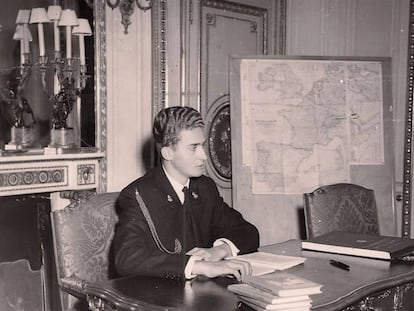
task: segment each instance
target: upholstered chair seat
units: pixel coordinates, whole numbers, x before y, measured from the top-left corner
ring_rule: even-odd
[[[65,283],[66,285],[71,283],[94,282],[107,279],[112,277],[114,272],[112,267],[111,248],[115,225],[117,221],[116,204],[119,192],[98,194],[87,192],[72,201],[68,206],[61,210],[53,211],[51,214],[53,235],[54,241],[58,280],[59,284]],[[62,293],[62,300],[63,310],[84,310],[80,307],[70,305],[71,298]]]
[[[374,191],[355,184],[345,183],[339,183],[320,187],[310,193],[304,193],[304,203],[305,221],[307,237],[310,238],[333,231],[341,231],[370,234],[380,234],[379,225]]]

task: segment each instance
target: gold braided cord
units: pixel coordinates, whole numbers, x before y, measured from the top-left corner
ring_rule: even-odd
[[[135,191],[136,199],[149,227],[151,234],[159,250],[160,250],[168,254],[180,254],[182,250],[182,246],[180,241],[176,238],[175,239],[175,246],[174,251],[171,251],[166,248],[162,243],[158,235],[150,214],[146,205],[142,198],[137,189]]]

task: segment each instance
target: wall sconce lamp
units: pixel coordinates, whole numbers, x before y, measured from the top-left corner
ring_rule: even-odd
[[[142,5],[141,1],[143,0],[106,0],[107,5],[112,9],[119,7],[122,16],[122,20],[121,22],[124,26],[124,33],[127,34],[128,32],[128,27],[131,23],[130,18],[134,11],[134,1],[140,10],[146,11],[152,8],[153,2],[153,0],[144,0],[148,3]]]

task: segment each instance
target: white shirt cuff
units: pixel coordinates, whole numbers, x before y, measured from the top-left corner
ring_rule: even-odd
[[[217,239],[213,244],[213,248],[215,246],[223,245],[221,244],[227,244],[230,248],[232,255],[227,258],[238,256],[237,255],[240,251],[235,245],[234,243],[229,240],[225,238],[219,238],[221,239]]]
[[[186,279],[191,279],[197,276],[193,274],[192,273],[193,267],[196,260],[198,259],[197,256],[191,256],[188,261],[185,267],[184,271],[184,275]]]
[[[234,257],[238,255],[237,254],[241,251],[235,246],[235,244],[229,240],[225,238],[219,238],[221,239],[217,239],[213,244],[213,247],[218,246],[223,244],[227,244],[230,248],[232,255],[226,258]],[[198,256],[191,256],[188,261],[185,267],[184,271],[184,275],[186,279],[191,279],[197,276],[193,274],[192,273],[192,272],[195,261],[199,259]]]

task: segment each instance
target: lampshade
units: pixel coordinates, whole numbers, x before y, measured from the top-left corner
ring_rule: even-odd
[[[24,38],[24,27],[22,24],[18,24],[16,27],[16,28],[15,32],[13,36],[13,40],[23,40]],[[26,34],[29,42],[33,40],[29,27],[26,28]]]
[[[20,24],[29,23],[30,16],[31,10],[21,9],[23,10],[19,10],[18,13],[16,20],[16,24]]]
[[[68,9],[66,9],[62,11],[60,19],[58,23],[59,26],[76,26],[79,24],[78,19],[74,10]]]
[[[79,24],[79,25],[74,27],[72,31],[72,34],[77,35],[83,35],[88,36],[92,35],[92,31],[90,26],[88,20],[84,18],[78,18]]]
[[[62,10],[60,5],[50,5],[48,8],[47,14],[49,19],[52,21],[59,20],[61,15]]]
[[[30,21],[29,22],[30,24],[37,23],[45,23],[50,22],[50,21],[47,14],[45,9],[43,8],[33,8],[31,11]]]

